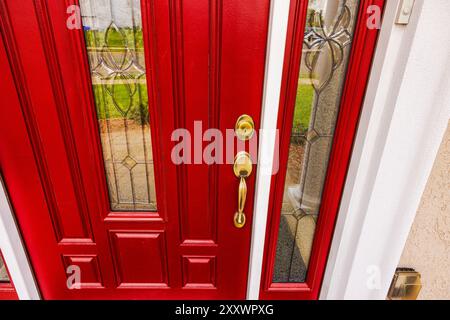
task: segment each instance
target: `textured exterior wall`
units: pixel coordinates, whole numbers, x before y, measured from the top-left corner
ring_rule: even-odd
[[[418,299],[450,299],[450,122],[448,127],[432,172],[426,188],[400,262],[400,267],[410,267],[414,268],[421,273],[422,277],[423,288]]]

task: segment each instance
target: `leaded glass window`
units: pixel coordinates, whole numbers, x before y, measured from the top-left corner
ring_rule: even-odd
[[[81,0],[80,2],[87,49],[91,71],[92,83],[103,151],[104,162],[110,199],[111,209],[115,211],[156,211],[156,202],[153,160],[150,129],[148,90],[147,86],[140,2],[139,0]]]
[[[294,117],[293,121],[288,163],[277,246],[273,282],[284,283],[289,282],[300,283],[305,282],[313,243],[322,195],[341,97],[351,46],[353,30],[358,10],[359,0],[309,0],[306,25]]]

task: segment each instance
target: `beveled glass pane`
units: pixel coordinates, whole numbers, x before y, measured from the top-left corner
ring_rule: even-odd
[[[0,256],[0,283],[6,283],[10,282],[6,268],[6,267],[3,260],[1,254]]]
[[[300,283],[305,282],[308,268],[325,179],[341,97],[351,46],[352,36],[359,3],[359,0],[310,0],[309,3],[300,72],[290,146],[276,255],[273,282],[284,283],[289,282]]]
[[[92,83],[103,150],[103,154],[110,199],[111,209],[115,211],[156,211],[156,203],[153,160],[150,129],[149,106],[146,76],[140,2],[139,0],[81,0],[80,4],[91,73]]]

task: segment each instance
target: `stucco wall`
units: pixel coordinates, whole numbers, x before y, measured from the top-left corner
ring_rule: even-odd
[[[415,220],[407,241],[399,266],[415,268],[422,276],[423,288],[418,299],[450,299],[450,122],[442,143],[429,180],[421,201]]]

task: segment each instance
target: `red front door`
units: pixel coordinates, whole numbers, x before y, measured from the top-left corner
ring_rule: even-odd
[[[0,163],[1,170],[43,298],[50,299],[130,298],[135,299],[244,299],[246,293],[256,165],[247,180],[246,225],[237,229],[233,219],[238,206],[239,181],[224,154],[213,154],[216,160],[221,157],[225,164],[207,162],[202,155],[214,137],[202,133],[209,128],[217,128],[225,136],[226,129],[232,129],[241,114],[250,114],[258,128],[260,118],[269,10],[269,0],[185,1],[177,0],[91,1],[0,0],[2,86]],[[192,139],[177,134],[178,128],[186,128]],[[176,149],[182,141],[193,149]],[[247,146],[233,147],[233,156]]]

